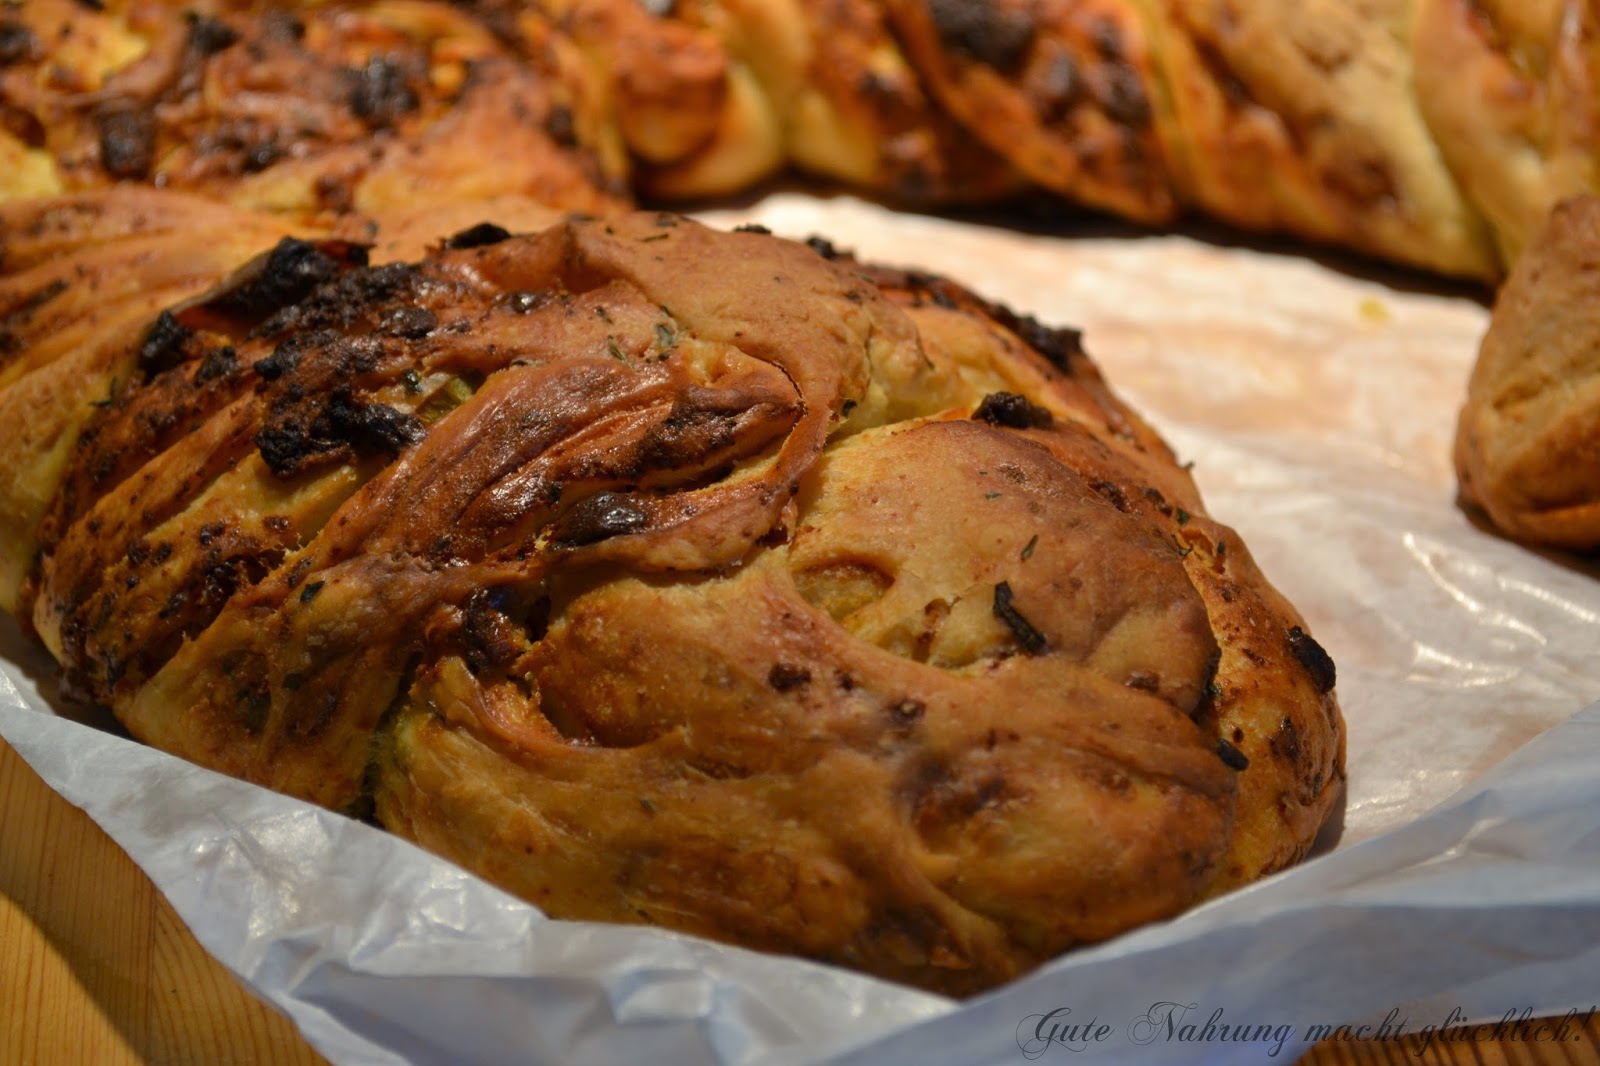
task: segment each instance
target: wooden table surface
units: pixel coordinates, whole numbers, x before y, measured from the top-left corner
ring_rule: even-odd
[[[0,741],[0,1066],[179,1064],[243,1066],[312,1066],[326,1062],[302,1040],[288,1019],[252,996],[226,969],[204,952],[169,905],[131,860],[84,814],[49,789],[4,741]],[[1425,1052],[1413,1041],[1323,1043],[1302,1059],[1298,1066],[1595,1066],[1600,1063],[1600,1018],[1597,1014],[1563,1043],[1462,1041],[1437,1042]]]

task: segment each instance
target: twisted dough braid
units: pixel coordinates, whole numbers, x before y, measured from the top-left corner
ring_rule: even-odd
[[[1331,663],[1231,530],[1207,517],[1192,482],[1160,439],[1110,392],[1070,331],[1049,329],[938,278],[857,263],[821,240],[808,247],[755,232],[719,234],[666,213],[565,221],[524,238],[479,222],[405,260],[407,233],[437,233],[447,217],[404,222],[373,250],[341,239],[289,237],[195,292],[271,224],[213,206],[209,227],[174,228],[193,201],[130,187],[81,195],[49,226],[14,205],[0,227],[73,252],[18,274],[21,292],[55,292],[13,323],[28,361],[0,389],[24,443],[6,445],[35,494],[8,493],[8,597],[60,663],[68,692],[111,709],[136,737],[202,764],[378,821],[565,917],[661,924],[755,947],[821,958],[957,995],[992,987],[1068,949],[1170,914],[1300,859],[1343,792],[1344,743]],[[119,281],[171,271],[174,302],[152,320],[145,293]],[[78,355],[34,356],[61,334],[95,337]],[[25,404],[44,389],[74,390],[72,403]]]
[[[558,207],[597,209],[635,189],[653,198],[692,199],[734,194],[790,165],[904,201],[931,204],[984,201],[1032,187],[1152,225],[1195,211],[1243,228],[1295,235],[1446,274],[1497,280],[1561,198],[1600,189],[1596,6],[1587,0],[997,0],[686,0],[645,6],[634,0],[468,0],[453,6],[409,0],[299,5],[123,0],[94,13],[69,0],[32,0],[0,23],[3,193],[9,197],[83,189],[112,180],[148,180],[298,217],[370,213],[405,203],[519,192]]]

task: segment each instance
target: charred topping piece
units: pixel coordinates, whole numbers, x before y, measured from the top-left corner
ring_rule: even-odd
[[[6,66],[32,58],[36,52],[38,44],[36,36],[28,27],[8,20],[0,21],[0,67]]]
[[[272,336],[291,331],[313,331],[329,329],[346,329],[370,313],[375,307],[414,295],[420,277],[417,269],[409,264],[391,263],[376,267],[350,270],[340,275],[333,283],[319,287],[303,300],[283,308],[261,323],[253,333],[260,336]],[[356,266],[358,256],[365,253],[359,246],[351,246],[345,260]],[[348,249],[336,248],[330,252],[343,255]]]
[[[367,403],[353,398],[348,386],[339,386],[318,406],[289,404],[273,410],[266,425],[253,438],[266,464],[279,476],[287,477],[326,461],[337,460],[352,451],[397,454],[404,446],[420,441],[427,431],[419,418],[383,404]]]
[[[142,179],[148,176],[154,163],[156,126],[153,114],[146,108],[131,102],[124,102],[107,108],[96,116],[100,139],[101,165],[111,177],[122,179]]]
[[[635,501],[623,493],[601,492],[580,502],[568,513],[560,524],[554,539],[559,543],[570,546],[583,546],[618,536],[640,532],[649,525],[649,514]]]
[[[1020,429],[1049,427],[1054,419],[1049,410],[1034,404],[1022,395],[1008,392],[997,392],[985,397],[973,414],[973,419],[999,426]]]
[[[202,363],[195,373],[194,384],[200,386],[225,377],[234,372],[239,366],[236,350],[230,345],[225,345],[207,352]]]
[[[299,338],[292,338],[277,346],[270,355],[253,363],[252,368],[262,379],[269,381],[276,381],[294,370],[299,361],[301,351],[306,345],[306,341]]]
[[[496,224],[485,221],[454,234],[446,240],[445,247],[451,249],[466,249],[494,245],[510,238],[511,234],[508,230]]]
[[[1225,738],[1217,739],[1216,752],[1223,763],[1233,770],[1242,772],[1249,767],[1249,759],[1233,744]]]
[[[1294,626],[1288,632],[1288,639],[1291,650],[1295,657],[1306,669],[1319,693],[1326,694],[1334,689],[1336,682],[1336,665],[1325,649],[1299,626]]]
[[[779,662],[772,667],[768,675],[768,684],[778,692],[787,692],[808,684],[811,679],[810,671],[800,666]]]
[[[804,243],[824,259],[831,261],[849,257],[849,253],[840,251],[832,241],[820,235],[811,235]]]
[[[263,317],[303,299],[319,286],[333,280],[340,273],[340,262],[311,242],[292,238],[283,238],[265,258],[259,258],[235,276],[235,286],[206,301],[210,308],[227,313],[237,313],[252,319]]]
[[[1021,339],[1045,357],[1060,370],[1070,373],[1070,359],[1083,356],[1082,331],[1072,328],[1059,328],[1046,326],[1030,315],[1019,315],[1003,305],[994,305],[993,315]]]
[[[183,359],[184,347],[194,335],[193,331],[179,322],[169,310],[162,310],[147,334],[137,353],[137,365],[146,375],[154,375],[178,365]]]
[[[348,72],[351,83],[350,107],[355,114],[375,127],[392,126],[400,117],[417,110],[420,104],[417,94],[410,86],[400,65],[388,57],[373,56],[362,70]]]
[[[554,297],[549,291],[533,292],[519,290],[508,294],[505,299],[506,305],[516,314],[528,314],[547,304]]]
[[[1114,482],[1103,480],[1092,482],[1091,487],[1121,512],[1129,513],[1129,505],[1126,495],[1121,487]]]
[[[438,326],[438,319],[435,313],[424,307],[414,306],[398,306],[384,313],[378,325],[378,333],[414,340],[421,339]]]
[[[203,57],[218,54],[239,41],[239,33],[220,20],[190,12],[189,16],[190,22],[190,32],[188,47],[191,52]]]
[[[995,586],[993,608],[993,612],[1015,635],[1025,652],[1031,655],[1039,655],[1049,650],[1046,638],[1020,614],[1012,604],[1013,592],[1008,582],[1002,581]]]
[[[952,310],[957,309],[960,305],[958,297],[967,295],[946,279],[937,275],[913,270],[903,273],[904,284],[933,302],[937,306]]]
[[[1022,65],[1031,49],[1036,31],[1036,24],[1026,13],[1004,9],[993,0],[929,0],[928,9],[944,45],[1004,74],[1015,73]]]

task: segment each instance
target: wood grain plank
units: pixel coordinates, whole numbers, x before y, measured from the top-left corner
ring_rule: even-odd
[[[233,1066],[326,1066],[285,1017],[253,996],[234,976],[203,950],[165,900],[127,855],[84,814],[49,789],[4,742],[0,741],[0,1010],[0,1063],[46,1066],[74,1061],[113,1066],[132,1064],[228,1063]]]

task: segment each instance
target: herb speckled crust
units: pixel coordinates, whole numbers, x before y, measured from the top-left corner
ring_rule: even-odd
[[[110,708],[136,737],[211,767],[378,821],[564,917],[650,923],[843,964],[952,994],[977,993],[1067,950],[1166,916],[1302,857],[1341,793],[1344,744],[1328,660],[1231,531],[1206,517],[1191,480],[1159,438],[1108,389],[1074,331],[1049,328],[938,277],[859,263],[829,242],[791,243],[758,231],[718,233],[672,214],[640,213],[537,225],[459,207],[379,228],[373,247],[327,236],[253,233],[260,254],[199,259],[156,195],[131,187],[81,201],[79,245],[70,224],[38,238],[76,251],[15,275],[8,329],[26,353],[54,332],[119,325],[70,427],[55,406],[10,409],[77,442],[54,460],[42,430],[9,447],[27,476],[7,489],[17,608],[60,661],[69,692]],[[213,271],[160,309],[112,285],[135,256],[149,269],[183,260]],[[0,390],[0,404],[69,382],[36,365]]]

